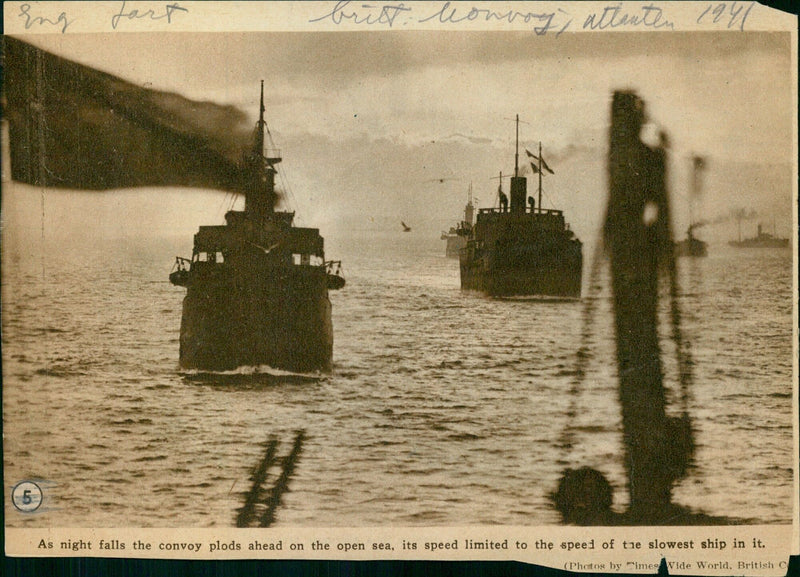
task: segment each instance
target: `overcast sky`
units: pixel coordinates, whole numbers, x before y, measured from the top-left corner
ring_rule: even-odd
[[[785,220],[790,213],[793,110],[790,39],[786,33],[656,33],[572,34],[544,37],[514,32],[320,32],[314,33],[256,33],[76,35],[22,37],[27,41],[49,51],[145,86],[179,92],[187,97],[237,105],[256,119],[259,81],[265,78],[267,119],[278,147],[282,148],[291,201],[307,225],[351,219],[359,210],[378,219],[416,220],[434,228],[458,219],[470,181],[483,207],[494,203],[492,175],[513,169],[514,114],[520,114],[520,144],[531,149],[542,140],[546,158],[557,174],[546,178],[546,206],[564,208],[575,229],[588,235],[597,228],[605,195],[604,166],[610,96],[614,88],[636,89],[646,102],[651,120],[671,135],[675,197],[686,200],[688,157],[695,152],[709,159],[700,211],[708,218],[742,205]],[[431,179],[455,178],[440,184]]]

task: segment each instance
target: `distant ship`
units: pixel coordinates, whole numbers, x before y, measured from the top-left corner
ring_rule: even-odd
[[[242,186],[245,196],[245,211],[230,211],[225,214],[226,225],[201,227],[194,237],[192,259],[177,257],[175,267],[169,278],[172,283],[188,289],[184,298],[180,334],[180,366],[185,369],[222,371],[244,366],[268,365],[273,368],[297,372],[329,371],[332,364],[333,331],[328,291],[344,287],[340,261],[324,261],[324,242],[317,229],[293,227],[294,212],[276,212],[275,167],[282,159],[278,150],[264,151],[265,127],[263,85],[262,80],[260,117],[256,127],[253,148],[245,157],[242,167]]]
[[[694,237],[693,232],[697,225],[693,224],[687,228],[687,239],[675,243],[675,252],[676,256],[681,256],[704,257],[708,255],[707,243]]]
[[[785,248],[789,246],[789,239],[785,238],[779,238],[762,230],[762,225],[758,223],[757,236],[745,239],[741,239],[741,231],[739,234],[739,239],[735,241],[729,241],[728,245],[739,248]]]
[[[455,226],[451,227],[449,232],[442,232],[441,239],[446,241],[446,256],[449,258],[459,258],[460,250],[466,246],[467,240],[472,229],[474,218],[474,206],[472,202],[472,184],[470,184],[468,200],[464,210],[464,219]]]
[[[515,162],[514,176],[510,180],[510,206],[502,187],[502,172],[499,185],[500,208],[479,208],[477,220],[470,233],[466,245],[460,252],[460,276],[462,289],[479,291],[494,297],[533,296],[581,298],[582,244],[566,224],[562,210],[541,209],[542,169],[554,174],[543,160],[540,143],[538,156],[526,151],[532,160],[531,167],[539,176],[539,190],[538,209],[532,196],[527,199],[527,179],[519,175],[519,119],[517,115]]]
[[[700,227],[703,223],[697,223],[693,221],[691,208],[693,203],[700,193],[701,185],[701,175],[706,166],[706,162],[705,158],[696,155],[691,158],[692,166],[692,183],[690,199],[690,224],[687,230],[687,239],[675,243],[675,256],[705,257],[708,253],[708,247],[707,243],[695,237],[693,233],[695,229]]]

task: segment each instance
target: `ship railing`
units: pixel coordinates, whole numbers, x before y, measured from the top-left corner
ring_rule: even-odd
[[[189,270],[191,263],[191,259],[183,258],[185,257],[176,256],[176,260],[174,264],[171,272],[177,271],[181,272]]]
[[[331,274],[339,276],[342,276],[341,268],[342,270],[342,264],[341,260],[332,260],[330,261],[325,261],[324,263],[327,274]]]
[[[563,210],[551,209],[534,209],[531,211],[530,207],[526,207],[525,214],[540,214],[545,215],[560,216],[563,214]],[[514,214],[508,209],[504,211],[502,208],[481,208],[479,211],[479,215],[497,214]]]

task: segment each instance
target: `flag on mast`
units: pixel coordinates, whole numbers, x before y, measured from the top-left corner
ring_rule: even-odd
[[[530,152],[529,150],[525,149],[525,151],[528,157],[536,161],[541,163],[542,168],[551,174],[554,174],[554,172],[547,164],[542,155],[541,157]],[[534,171],[538,173],[538,168],[535,168]],[[533,162],[532,165],[533,167]]]

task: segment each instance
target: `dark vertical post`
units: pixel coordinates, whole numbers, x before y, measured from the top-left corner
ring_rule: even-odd
[[[516,129],[515,152],[515,169],[514,176],[517,177],[519,176],[519,168],[518,164],[519,154],[518,150],[519,146],[519,116],[517,113],[516,118]]]
[[[538,159],[538,212],[541,213],[542,209],[542,150],[541,141],[539,142]]]
[[[639,139],[644,119],[644,102],[631,92],[615,92],[612,101],[608,175],[610,194],[604,232],[611,263],[613,299],[617,345],[617,361],[630,499],[629,515],[632,523],[650,523],[662,518],[669,509],[673,476],[669,468],[667,422],[658,336],[658,270],[671,252],[666,187],[666,153],[664,147],[650,148]]]
[[[265,124],[264,115],[265,110],[264,101],[264,81],[261,79],[260,102],[260,112],[254,147],[254,156],[263,156],[264,150],[264,128]]]

